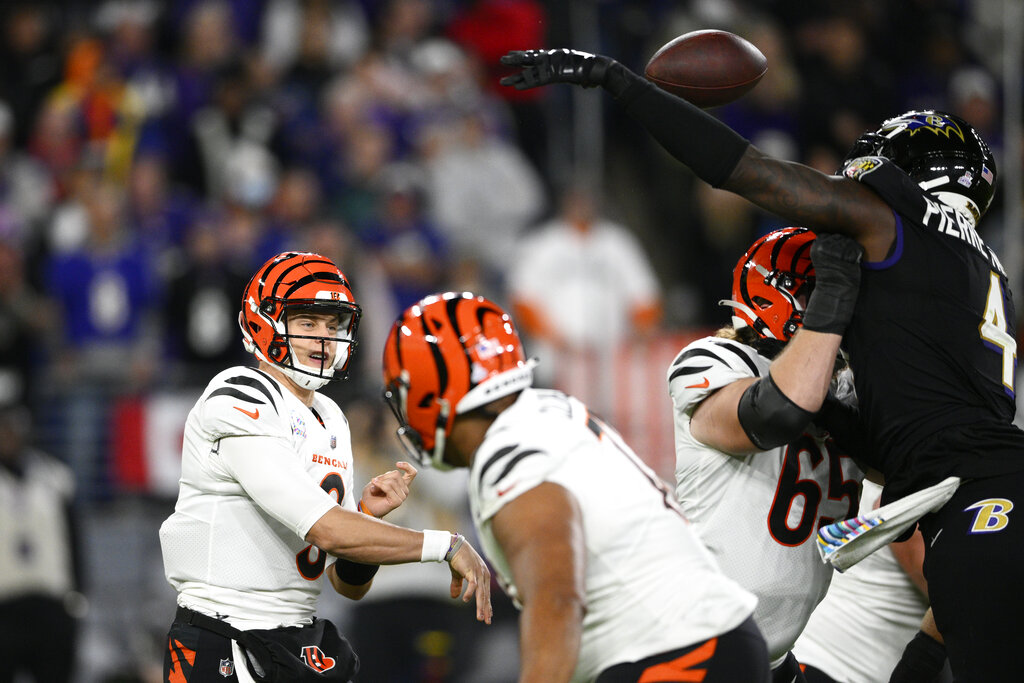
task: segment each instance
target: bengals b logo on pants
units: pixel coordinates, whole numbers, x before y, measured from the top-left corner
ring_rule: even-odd
[[[302,648],[301,655],[301,659],[307,666],[316,671],[321,672],[327,671],[331,669],[335,666],[335,659],[327,656],[322,652],[318,646],[307,646]]]

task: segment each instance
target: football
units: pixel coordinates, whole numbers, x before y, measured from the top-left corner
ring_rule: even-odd
[[[753,88],[767,71],[767,60],[758,48],[740,36],[721,30],[700,30],[681,35],[661,47],[651,58],[645,68],[645,77],[661,88],[701,108],[713,107],[732,102]]]

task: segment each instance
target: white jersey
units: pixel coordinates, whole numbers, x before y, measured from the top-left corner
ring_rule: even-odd
[[[42,595],[61,601],[74,587],[73,565],[67,507],[74,498],[74,474],[68,466],[41,452],[30,450],[24,456],[21,475],[16,475],[6,467],[0,466],[0,541],[5,546],[0,555],[0,602],[26,596]]]
[[[733,456],[704,445],[692,436],[689,423],[697,405],[713,392],[740,379],[767,376],[770,360],[740,342],[709,336],[685,347],[668,369],[669,390],[674,406],[677,500],[726,574],[757,595],[759,601],[754,617],[765,638],[773,665],[777,665],[792,647],[810,615],[826,593],[833,568],[821,562],[816,549],[816,532],[821,524],[855,515],[863,472],[849,458],[838,453],[831,441],[807,432],[789,445],[745,456]]]
[[[825,598],[814,612],[792,651],[799,661],[818,668],[839,683],[886,683],[900,658],[904,648],[917,632],[929,603],[902,569],[888,546],[872,554],[834,579]],[[870,511],[880,496],[882,487],[865,480],[860,514]],[[850,657],[851,652],[871,653],[869,657]]]
[[[238,628],[268,628],[299,623],[312,617],[329,555],[302,540],[312,525],[338,503],[354,511],[358,494],[353,495],[353,465],[349,427],[343,413],[331,399],[316,393],[311,409],[278,381],[255,368],[233,367],[214,377],[191,411],[185,425],[179,497],[174,512],[161,526],[160,537],[167,580],[179,592],[178,604],[209,614],[225,615]]]
[[[470,508],[484,549],[508,595],[518,599],[508,562],[492,532],[492,520],[505,504],[545,481],[557,483],[573,494],[581,512],[586,551],[585,584],[586,613],[584,617],[581,647],[573,681],[591,681],[605,668],[692,644],[731,630],[750,616],[756,599],[722,574],[671,499],[671,490],[627,447],[616,432],[591,417],[583,403],[558,391],[528,389],[493,422],[474,458],[469,481]]]

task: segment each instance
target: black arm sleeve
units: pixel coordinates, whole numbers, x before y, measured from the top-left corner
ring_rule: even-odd
[[[380,565],[370,564],[364,564],[340,558],[336,562],[336,571],[338,578],[349,585],[358,586],[364,585],[372,579],[380,568]]]
[[[714,187],[719,187],[727,180],[751,143],[721,122],[692,104],[659,88],[642,77],[617,64],[609,72],[605,85],[629,115],[646,128],[661,146],[674,157],[688,167],[700,178]]]
[[[801,435],[811,421],[813,414],[797,405],[779,389],[770,374],[747,387],[738,404],[738,417],[740,424],[753,444],[762,450],[767,450],[790,442]]]

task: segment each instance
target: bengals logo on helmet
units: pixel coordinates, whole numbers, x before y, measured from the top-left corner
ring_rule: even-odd
[[[763,338],[787,341],[802,324],[802,314],[814,282],[814,271],[809,252],[816,234],[803,227],[788,227],[771,232],[757,240],[739,260],[733,272],[732,299],[719,302],[733,308],[733,322],[736,327],[750,326]]]
[[[402,313],[394,324],[385,344],[383,363],[386,399],[399,423],[399,437],[411,457],[421,464],[448,469],[443,461],[444,441],[456,416],[532,385],[533,362],[526,359],[520,339],[509,315],[495,303],[475,294],[449,292],[425,298]]]

